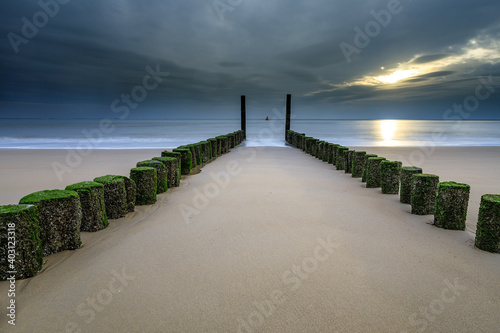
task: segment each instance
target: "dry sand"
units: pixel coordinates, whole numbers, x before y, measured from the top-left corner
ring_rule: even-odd
[[[124,219],[112,220],[108,228],[96,233],[82,233],[83,248],[50,256],[38,277],[16,282],[16,328],[9,326],[3,309],[0,325],[1,332],[436,332],[498,332],[500,325],[500,256],[474,249],[474,226],[466,231],[447,231],[431,226],[432,216],[411,216],[409,206],[400,204],[398,196],[382,195],[379,189],[366,189],[360,181],[294,148],[249,148],[241,147],[205,166],[201,173],[184,178],[180,187],[158,196],[158,204],[140,207]],[[95,151],[59,183],[49,164],[65,155],[65,151],[0,151],[0,204],[15,203],[24,195],[37,190],[56,188],[110,173],[127,174],[135,162],[160,154],[156,151]],[[467,224],[475,225],[480,194],[500,192],[500,148],[439,148],[420,164],[426,172],[439,174],[442,179],[469,183],[473,189]],[[366,148],[370,151],[392,160],[410,154],[413,148]],[[1,308],[6,309],[8,283],[0,282]]]

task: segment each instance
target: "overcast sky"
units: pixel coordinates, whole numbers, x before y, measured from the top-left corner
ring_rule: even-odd
[[[240,95],[247,95],[248,119],[271,115],[273,108],[282,108],[286,93],[292,93],[294,115],[299,118],[425,118],[460,117],[466,119],[500,118],[500,1],[495,0],[299,0],[73,0],[3,0],[0,5],[0,117],[118,117],[128,110],[133,118],[238,118]]]

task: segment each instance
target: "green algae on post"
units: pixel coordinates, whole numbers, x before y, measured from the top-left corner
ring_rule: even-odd
[[[360,178],[362,177],[364,165],[365,157],[367,153],[364,151],[356,151],[353,153],[351,170],[352,174],[352,178]]]
[[[103,184],[91,181],[86,181],[67,186],[65,190],[71,190],[77,192],[79,196],[82,209],[82,220],[80,230],[88,232],[95,232],[106,228],[109,224],[106,212],[104,198],[104,186]]]
[[[124,180],[126,193],[126,198],[127,212],[134,212],[135,210],[136,187],[136,185],[134,181],[127,177],[119,175],[115,177],[121,178]]]
[[[345,156],[345,173],[350,174],[348,173],[352,173],[352,162],[353,158],[354,150],[349,150],[344,152]]]
[[[43,254],[38,215],[38,208],[34,205],[8,205],[4,206],[0,206],[0,252],[2,255],[0,258],[0,281],[6,281],[13,274],[8,272],[16,271],[15,276],[16,280],[28,278],[35,276],[42,268],[43,264]],[[9,245],[13,245],[15,254],[12,255]],[[14,243],[8,239],[15,234],[15,239]]]
[[[368,159],[374,157],[378,157],[378,155],[372,154],[367,154],[364,156],[363,169],[362,178],[362,182],[366,182],[367,175],[368,171]]]
[[[22,204],[32,204],[37,206],[40,230],[40,237],[42,245],[43,255],[48,255],[67,250],[74,250],[80,248],[81,244],[80,235],[80,229],[82,217],[82,211],[79,197],[76,191],[60,190],[46,190],[33,193],[22,198],[19,203]]]
[[[154,204],[157,200],[157,170],[153,167],[137,167],[131,169],[130,174],[130,178],[134,180],[136,184],[137,188],[136,197],[136,205],[149,205]]]
[[[370,157],[367,161],[367,169],[366,184],[366,188],[376,188],[381,187],[381,173],[380,166],[381,162],[386,159],[383,157]]]
[[[192,166],[192,156],[191,152],[189,148],[177,148],[173,150],[173,152],[177,152],[181,154],[181,174],[183,175],[187,175],[191,172]]]
[[[495,253],[500,253],[500,195],[496,194],[486,194],[481,197],[481,201],[476,231],[475,244],[476,247],[482,250]]]
[[[380,182],[381,186],[381,192],[384,194],[399,194],[400,180],[400,170],[403,162],[397,161],[391,161],[383,160],[380,165],[381,178]]]
[[[339,170],[345,170],[346,164],[346,159],[345,161],[346,155],[345,157],[345,152],[349,150],[349,148],[341,146],[337,148],[336,161],[336,169]]]
[[[412,179],[413,174],[422,174],[422,168],[417,167],[413,166],[410,166],[401,168],[400,181],[401,185],[400,194],[400,202],[406,204],[411,204]]]
[[[167,169],[164,164],[160,161],[156,160],[149,160],[145,161],[137,162],[136,167],[152,167],[156,169],[157,175],[157,192],[158,194],[166,192],[168,189],[168,180]]]
[[[169,157],[177,159],[177,179],[174,186],[177,187],[180,185],[181,175],[182,177],[181,168],[181,153],[177,152],[171,152],[165,151],[161,153],[161,157]]]
[[[426,174],[413,174],[412,177],[411,208],[411,213],[417,215],[427,215],[434,214],[435,208],[436,196],[439,179],[438,175]]]
[[[100,183],[104,185],[104,200],[108,219],[117,219],[125,216],[128,212],[127,195],[125,184],[125,180],[121,176],[111,175],[107,175],[105,176],[94,178],[94,182]]]
[[[209,143],[210,141],[211,147],[211,158],[212,160],[217,158],[217,139],[213,138],[208,139]]]
[[[470,186],[466,184],[463,184],[450,181],[451,182],[443,182],[438,184],[434,216],[434,225],[441,228],[455,230],[465,230],[468,205],[470,194]]]
[[[210,142],[206,141],[202,141],[198,143],[201,145],[201,153],[202,161],[201,159],[202,164],[205,164],[210,162],[211,158],[211,146]]]
[[[178,186],[177,183],[179,179],[178,174],[178,161],[176,158],[170,157],[155,157],[152,159],[161,162],[165,167],[167,171],[167,188],[172,188]]]

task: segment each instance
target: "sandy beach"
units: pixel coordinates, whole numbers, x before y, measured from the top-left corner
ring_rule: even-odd
[[[2,316],[0,327],[1,332],[397,332],[498,332],[500,325],[500,255],[480,251],[474,247],[474,234],[481,194],[500,192],[500,147],[438,147],[419,162],[425,173],[439,174],[441,181],[452,180],[472,185],[466,231],[448,231],[431,226],[433,216],[410,215],[410,205],[399,204],[399,196],[381,194],[379,189],[366,189],[361,181],[294,148],[264,148],[238,147],[204,167],[200,173],[184,177],[180,186],[160,195],[155,205],[138,207],[125,218],[112,221],[107,229],[94,233],[82,233],[83,248],[45,257],[46,263],[39,275],[16,283],[16,327],[8,325],[6,315],[8,282],[0,282]],[[161,150],[95,150],[59,178],[53,170],[53,162],[65,163],[67,150],[0,150],[0,205],[17,203],[21,197],[34,191],[57,188],[107,174],[127,175],[136,162],[160,155]],[[350,147],[395,160],[411,161],[415,148]]]

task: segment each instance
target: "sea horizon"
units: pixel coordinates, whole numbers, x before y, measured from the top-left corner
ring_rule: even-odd
[[[110,119],[103,120],[99,118],[59,118],[55,119],[39,118],[11,118],[3,120],[0,124],[0,149],[153,149],[160,148],[169,149],[239,130],[241,126],[240,119]],[[435,146],[500,146],[500,120],[455,120],[377,119],[292,119],[291,126],[292,130],[329,142],[350,146],[406,147],[430,145]],[[263,119],[247,119],[247,135],[246,146],[272,146],[285,147],[284,132],[285,120],[271,118],[268,122]]]

